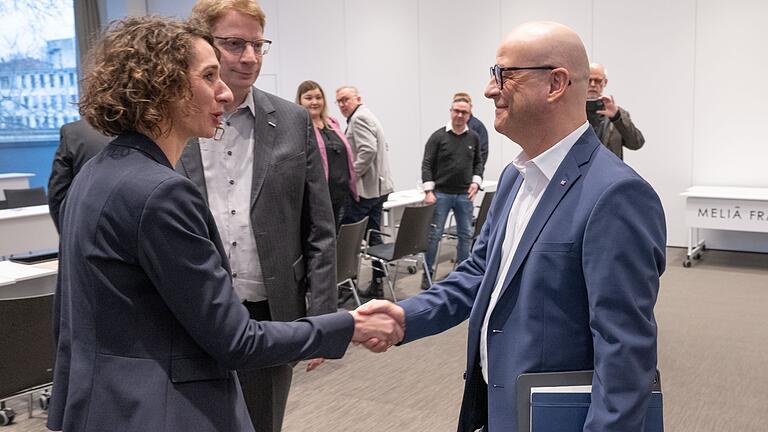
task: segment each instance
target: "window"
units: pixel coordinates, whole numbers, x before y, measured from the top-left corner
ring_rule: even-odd
[[[53,156],[58,145],[59,129],[65,122],[79,118],[77,105],[64,102],[77,100],[76,82],[77,66],[73,0],[0,0],[0,15],[5,23],[15,24],[0,26],[0,173],[19,172],[36,174],[30,179],[30,187],[47,186]]]

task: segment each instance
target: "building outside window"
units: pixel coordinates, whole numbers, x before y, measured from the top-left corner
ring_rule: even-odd
[[[0,0],[0,14],[3,18],[3,24],[0,28],[0,173],[19,172],[36,174],[30,179],[30,186],[47,186],[52,161],[59,139],[59,128],[65,123],[79,119],[79,111],[74,103],[78,99],[77,76],[77,62],[73,0]]]

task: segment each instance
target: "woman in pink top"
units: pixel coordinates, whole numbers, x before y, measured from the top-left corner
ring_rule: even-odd
[[[340,129],[338,121],[332,117],[328,116],[328,112],[325,95],[319,84],[310,80],[301,83],[297,89],[296,102],[306,108],[309,112],[313,123],[317,141],[323,162],[336,224],[337,231],[343,218],[343,213],[349,199],[358,200],[356,188],[356,176],[354,170],[354,154],[344,134]]]

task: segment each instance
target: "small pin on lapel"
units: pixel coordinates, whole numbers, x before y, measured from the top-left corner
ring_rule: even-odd
[[[567,181],[565,180],[561,180],[560,183],[561,187],[562,186],[566,185]]]
[[[275,128],[273,127],[276,127],[276,124],[270,121],[268,123],[271,127]]]

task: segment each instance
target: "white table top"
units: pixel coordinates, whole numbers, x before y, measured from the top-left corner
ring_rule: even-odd
[[[43,215],[49,215],[49,210],[48,205],[44,204],[43,205],[24,207],[8,209],[4,209],[0,210],[0,221],[5,220],[27,217]]]
[[[768,188],[738,187],[704,186],[693,186],[688,188],[685,192],[681,193],[682,196],[696,198],[728,199],[768,201]]]
[[[388,200],[383,205],[383,209],[387,210],[392,208],[405,206],[420,203],[424,200],[425,194],[422,190],[416,189],[411,189],[407,190],[397,191],[390,194]],[[492,180],[483,180],[481,187],[483,191],[495,191],[498,181]]]
[[[34,176],[34,174],[32,173],[0,173],[0,180],[19,178],[28,178]]]
[[[57,273],[57,269],[49,269],[31,265],[22,264],[10,261],[0,261],[0,278],[7,279],[17,282],[44,276],[52,275]]]

